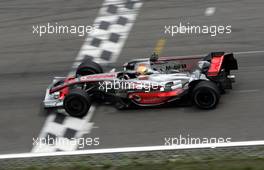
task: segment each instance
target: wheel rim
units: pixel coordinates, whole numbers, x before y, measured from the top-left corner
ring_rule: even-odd
[[[211,91],[209,90],[200,90],[200,91],[196,93],[196,102],[199,106],[209,108],[214,106],[216,102],[216,98],[215,94]]]
[[[83,111],[85,107],[85,103],[82,99],[76,98],[72,98],[72,99],[68,101],[67,106],[68,113],[69,112],[72,114],[77,115],[82,114]]]

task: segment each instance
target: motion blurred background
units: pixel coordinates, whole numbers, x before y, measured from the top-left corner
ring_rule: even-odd
[[[200,1],[190,0],[183,1],[177,0],[144,0],[141,8],[138,12],[138,16],[117,60],[111,66],[119,66],[131,59],[144,57],[148,57],[155,49],[158,42],[162,39],[164,43],[160,50],[161,56],[176,56],[204,54],[214,51],[234,52],[239,64],[239,69],[236,73],[237,79],[233,90],[223,96],[218,108],[208,112],[198,110],[194,107],[165,108],[118,111],[112,106],[97,106],[92,119],[93,127],[85,137],[100,137],[100,144],[97,148],[164,145],[164,137],[172,137],[181,134],[196,137],[230,137],[234,141],[263,140],[263,117],[262,105],[264,97],[263,79],[264,69],[264,39],[263,24],[264,16],[263,12],[264,4],[263,0],[204,0]],[[45,90],[55,76],[65,76],[69,71],[85,39],[75,34],[51,34],[40,37],[32,33],[32,25],[55,23],[66,25],[92,25],[102,5],[103,0],[55,0],[51,1],[31,0],[1,0],[0,5],[0,129],[0,154],[9,153],[29,152],[32,148],[32,138],[38,136],[44,124],[47,115],[43,114],[42,103],[45,94]],[[232,32],[228,34],[220,34],[214,37],[209,34],[177,34],[173,36],[164,33],[164,27],[170,25],[179,25],[180,22],[195,25],[232,25]],[[91,149],[87,147],[83,149]]]

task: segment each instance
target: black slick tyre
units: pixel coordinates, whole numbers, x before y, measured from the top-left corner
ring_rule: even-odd
[[[203,109],[212,109],[216,107],[219,102],[220,97],[220,93],[219,89],[215,83],[208,81],[201,81],[193,88],[192,93],[192,99],[194,103],[198,108]]]
[[[71,90],[69,94],[65,97],[63,104],[63,106],[67,113],[71,116],[81,118],[85,116],[88,112],[90,108],[91,104],[91,102],[90,98],[86,93],[84,90],[78,89],[73,89],[75,90]]]
[[[94,74],[98,74],[103,73],[103,70],[101,66],[97,63],[96,63],[89,59],[87,59],[83,61],[78,67],[76,71],[76,77],[90,75]]]

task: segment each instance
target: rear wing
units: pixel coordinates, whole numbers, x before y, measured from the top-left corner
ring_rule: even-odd
[[[152,61],[148,58],[132,60],[127,63],[123,65],[124,69],[128,71],[129,70],[134,71],[137,64],[137,63],[146,62],[150,62],[151,66],[152,69],[157,70],[163,72],[165,72],[172,69],[176,69],[180,71],[181,72],[190,72],[196,69],[199,61],[208,61],[210,64],[209,75],[207,76],[216,76],[221,70],[223,67],[228,73],[230,70],[234,70],[238,69],[238,67],[237,62],[232,53],[218,52],[213,52],[204,57],[204,56],[199,55],[193,56],[185,56],[165,57],[161,57],[156,60],[157,61]]]
[[[209,68],[207,72],[207,76],[218,76],[218,75],[222,69],[226,69],[225,70],[228,74],[230,71],[231,70],[237,70],[238,68],[237,60],[234,57],[233,53],[229,53],[225,54],[224,52],[215,52],[211,53],[202,59],[205,61],[207,61],[211,63]]]
[[[213,52],[204,57],[202,56],[182,57],[162,57],[160,58],[154,63],[163,69],[176,69],[183,72],[186,71],[192,71],[196,69],[199,61],[207,61],[210,63],[209,67],[207,71],[207,76],[218,76],[222,69],[224,69],[226,73],[230,74],[230,70],[237,70],[238,68],[237,60],[234,57],[233,53],[217,52]],[[161,62],[160,66],[159,66],[158,62]]]

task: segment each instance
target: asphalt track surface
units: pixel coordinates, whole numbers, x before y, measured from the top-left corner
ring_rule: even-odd
[[[85,38],[74,35],[69,36],[51,35],[40,38],[32,34],[32,25],[50,22],[60,22],[65,24],[84,25],[92,24],[103,1],[94,0],[66,1],[58,0],[46,2],[41,1],[9,0],[0,2],[0,76],[0,153],[9,153],[28,152],[32,147],[32,137],[37,137],[46,117],[42,113],[40,103],[43,99],[45,89],[54,76],[62,76],[67,74]],[[157,145],[164,145],[164,137],[190,136],[195,137],[231,137],[233,141],[263,140],[263,122],[264,116],[262,108],[264,97],[263,77],[264,71],[264,53],[236,54],[239,64],[239,71],[235,71],[237,79],[233,90],[222,96],[221,101],[217,109],[205,112],[192,107],[159,108],[153,109],[142,109],[123,111],[118,111],[112,106],[98,106],[92,121],[96,124],[89,137],[100,137],[100,148]],[[161,56],[173,56],[199,54],[205,54],[211,51],[221,51],[234,52],[264,50],[263,13],[264,2],[260,0],[244,1],[227,0],[223,1],[197,1],[193,0],[183,1],[174,0],[168,1],[149,0],[145,1],[116,65],[119,65],[130,59],[149,56],[152,52],[157,41],[161,38],[166,38],[166,45]],[[180,21],[184,23],[188,22],[194,25],[232,25],[232,33],[227,35],[219,35],[215,37],[208,35],[176,35],[172,37],[164,33],[164,25],[178,25]],[[207,7],[216,7],[216,13],[211,16],[205,16],[204,12]]]

